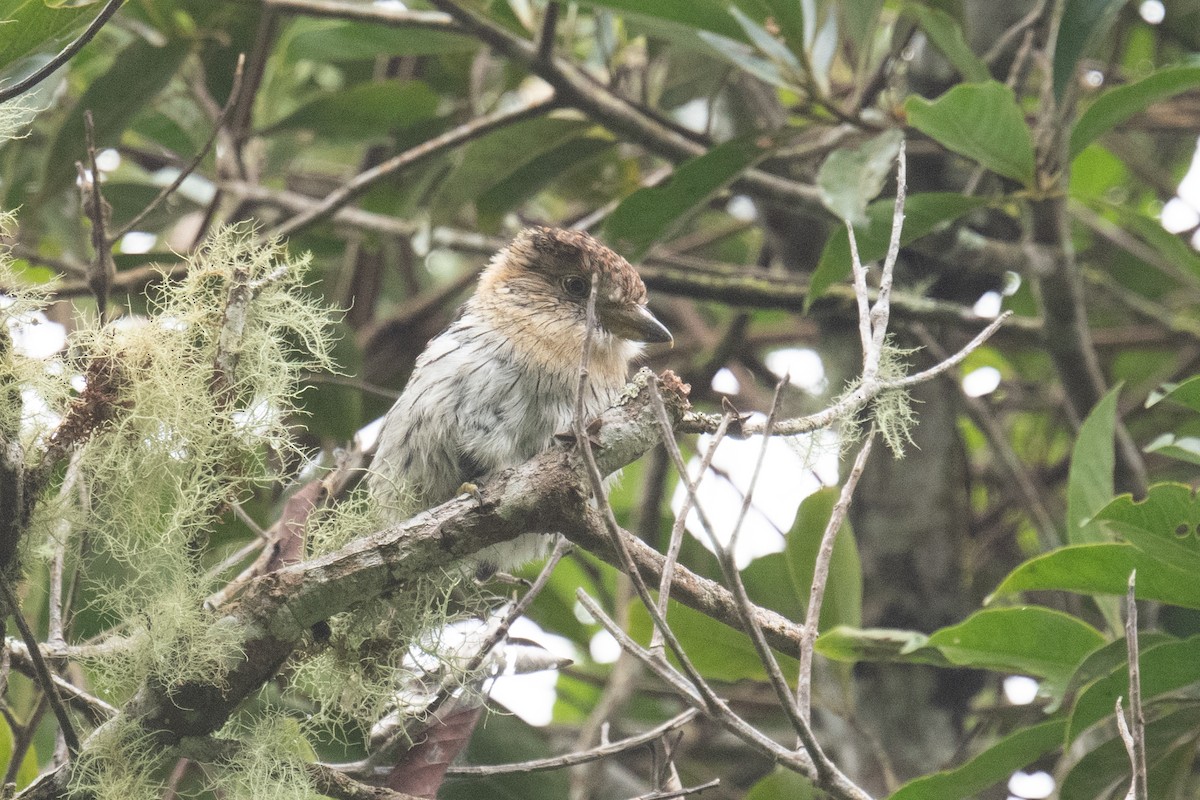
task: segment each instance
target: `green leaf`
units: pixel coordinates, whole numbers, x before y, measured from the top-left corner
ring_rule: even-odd
[[[906,198],[905,217],[901,238],[901,244],[908,244],[931,232],[940,225],[953,220],[988,203],[985,199],[947,192],[914,194]],[[851,272],[851,261],[848,236],[838,230],[829,237],[810,283],[810,290],[805,302],[805,311],[832,285],[846,278]],[[855,233],[862,262],[868,263],[882,258],[886,253],[890,236],[895,200],[881,200],[870,204],[866,212],[867,224],[862,227],[855,226]]]
[[[784,67],[792,73],[798,76],[803,73],[803,68],[798,58],[787,46],[752,19],[736,6],[731,4],[729,10],[745,33],[747,38],[771,61]]]
[[[928,645],[937,648],[955,665],[1002,671],[1012,671],[1043,677],[1060,686],[1064,685],[1079,663],[1091,652],[1105,643],[1104,637],[1090,625],[1068,614],[1036,606],[983,609],[957,625],[946,627],[930,635]]]
[[[802,501],[794,524],[786,539],[785,554],[796,598],[802,607],[807,608],[815,561],[822,537],[840,493],[836,486],[815,491]],[[831,558],[826,590],[822,604],[818,628],[823,631],[838,625],[859,628],[862,618],[862,577],[861,564],[855,540],[847,522],[843,522],[836,536]]]
[[[642,0],[587,0],[580,5],[606,8],[626,13],[633,17],[649,17],[691,29],[710,32],[732,39],[746,41],[742,28],[731,14],[726,4],[717,0],[656,0],[649,2]]]
[[[730,682],[745,680],[766,681],[767,674],[748,636],[704,614],[672,601],[668,609],[668,622],[694,665],[706,678]],[[646,645],[650,639],[652,625],[649,615],[639,600],[633,600],[630,618],[630,634]],[[777,653],[776,655],[784,674],[791,681],[797,673],[798,664],[794,659]]]
[[[15,787],[19,790],[30,784],[37,777],[38,769],[36,747],[30,746],[25,752],[21,764],[16,773]],[[0,764],[7,768],[11,762],[14,745],[14,739],[12,731],[4,717],[0,715]]]
[[[263,132],[267,134],[283,131],[308,130],[319,136],[342,140],[357,140],[381,138],[396,130],[434,117],[440,98],[422,81],[409,81],[404,83],[390,82],[368,82],[317,97],[266,128]]]
[[[1163,387],[1164,391],[1160,391],[1151,395],[1145,406],[1150,407],[1161,401],[1166,400],[1191,409],[1200,413],[1200,376],[1189,379],[1179,384],[1168,384]]]
[[[305,19],[294,23],[286,51],[289,61],[307,60],[333,63],[372,59],[378,56],[433,55],[444,53],[471,52],[480,46],[478,41],[468,36],[451,32],[411,27],[389,27],[365,23]]]
[[[818,173],[817,182],[823,204],[839,218],[855,225],[867,225],[866,205],[879,194],[891,169],[904,136],[900,130],[889,130],[864,142],[858,148],[841,148],[834,151],[825,159]]]
[[[119,52],[110,68],[92,82],[61,124],[48,150],[42,189],[42,198],[55,194],[73,183],[76,175],[75,162],[85,158],[84,112],[92,110],[95,127],[96,144],[99,149],[117,145],[130,120],[165,87],[190,51],[185,44],[175,40],[159,48],[140,38]]]
[[[1070,140],[1070,155],[1073,159],[1091,142],[1118,125],[1144,110],[1153,103],[1200,86],[1200,66],[1182,66],[1163,69],[1137,81],[1104,92],[1080,116],[1073,129]]]
[[[0,12],[0,73],[19,60],[39,51],[56,52],[75,28],[82,26],[82,19],[95,17],[100,6],[94,3],[86,6],[58,7],[50,6],[43,0],[10,0]],[[6,85],[15,81],[5,80],[0,83]]]
[[[1115,436],[1117,400],[1120,389],[1118,385],[1105,394],[1092,410],[1081,426],[1074,448],[1069,470],[1067,526],[1068,541],[1073,544],[1095,543],[1112,540],[1101,525],[1091,518],[1102,508],[1111,501],[1114,495],[1113,473],[1115,464]]]
[[[905,13],[914,17],[919,25],[934,45],[960,74],[965,82],[979,83],[989,81],[990,75],[987,66],[971,49],[965,39],[961,26],[951,15],[940,9],[913,3],[905,6]]]
[[[500,229],[503,216],[519,206],[553,181],[573,169],[615,146],[615,141],[608,135],[598,132],[569,140],[520,167],[480,196],[475,203],[478,214],[479,227],[485,231],[494,232]]]
[[[1018,181],[1029,187],[1034,184],[1034,158],[1032,138],[1011,88],[994,81],[982,83],[957,85],[932,102],[918,96],[909,97],[905,107],[911,125],[955,152],[973,159],[994,172]]]
[[[1200,505],[1195,492],[1190,486],[1176,483],[1160,483],[1150,487],[1146,499],[1135,502],[1129,494],[1114,499],[1099,512],[1096,519],[1108,521],[1121,535],[1146,554],[1172,567],[1188,570],[1200,575]]]
[[[606,221],[605,230],[614,247],[631,260],[637,260],[655,242],[664,236],[672,226],[762,157],[776,143],[770,137],[757,133],[724,142],[703,155],[679,165],[667,180],[655,186],[642,188],[625,198]]]
[[[460,163],[442,182],[434,204],[435,218],[443,219],[479,197],[546,153],[575,138],[595,133],[601,135],[591,122],[576,117],[550,116],[528,120],[496,131],[473,142],[465,148]]]
[[[1079,759],[1062,781],[1058,796],[1059,800],[1094,800],[1101,797],[1111,797],[1114,790],[1119,791],[1118,797],[1124,797],[1129,784],[1129,762],[1122,740],[1114,735]],[[1200,727],[1200,708],[1190,706],[1148,722],[1145,728],[1147,759],[1150,776],[1149,796],[1155,798],[1180,797],[1177,793],[1169,791],[1158,782],[1163,779],[1160,766],[1170,767],[1180,749],[1195,751],[1196,730]]]
[[[978,754],[961,766],[922,777],[907,783],[891,796],[889,800],[954,800],[971,797],[1008,778],[1015,772],[1061,746],[1066,720],[1057,719],[1041,723],[1012,733]]]
[[[1180,641],[1173,641],[1142,649],[1139,655],[1139,664],[1143,703],[1153,698],[1200,682],[1200,636]],[[1071,712],[1066,742],[1072,742],[1089,727],[1113,714],[1117,697],[1129,697],[1128,664],[1122,664],[1107,676],[1093,683],[1080,693]]]
[[[1191,608],[1200,608],[1200,583],[1193,572],[1166,564],[1128,544],[1104,543],[1066,546],[1027,561],[1011,572],[993,593],[993,597],[1029,590],[1062,590],[1084,594],[1125,595],[1130,571],[1137,569],[1136,596],[1140,599],[1155,600]]]
[[[1103,35],[1124,3],[1123,0],[1066,0],[1055,46],[1052,69],[1053,89],[1056,98],[1061,99],[1068,83],[1073,79],[1077,64],[1094,42]]]
[[[774,771],[757,781],[745,794],[745,800],[814,800],[814,788],[809,780],[796,772],[782,767],[776,767]]]
[[[1173,434],[1162,434],[1144,448],[1145,452],[1169,457],[1195,465],[1200,465],[1200,437],[1188,436],[1182,436],[1178,437]]]
[[[845,626],[837,626],[819,636],[814,645],[815,651],[832,660],[849,663],[866,662],[895,662],[925,664],[947,667],[952,665],[938,649],[928,646],[928,636],[915,631],[888,629],[856,629]]]

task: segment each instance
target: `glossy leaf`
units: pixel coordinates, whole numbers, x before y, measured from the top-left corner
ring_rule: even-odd
[[[1114,790],[1120,792],[1119,797],[1124,797],[1129,785],[1129,763],[1124,744],[1118,736],[1114,735],[1085,754],[1064,778],[1059,789],[1058,800],[1094,800],[1101,797],[1109,797]],[[1200,708],[1190,706],[1149,721],[1145,729],[1148,767],[1151,779],[1150,798],[1163,798],[1177,796],[1163,790],[1157,767],[1181,747],[1188,748],[1194,753],[1197,727],[1200,727]]]
[[[731,39],[746,40],[742,28],[730,13],[727,4],[714,0],[656,0],[650,4],[642,0],[587,0],[580,5],[607,8],[614,11],[627,13],[635,17],[649,17],[695,30],[711,32]]]
[[[1092,410],[1081,426],[1073,451],[1068,478],[1068,501],[1067,524],[1068,541],[1074,544],[1093,543],[1112,540],[1100,524],[1091,518],[1114,497],[1115,437],[1117,400],[1120,389],[1118,385],[1105,394]]]
[[[1200,437],[1190,436],[1176,436],[1172,434],[1164,434],[1158,437],[1144,448],[1145,452],[1176,459],[1194,465],[1200,465]]]
[[[10,0],[0,12],[0,74],[17,61],[38,51],[46,51],[48,56],[61,49],[61,45],[75,29],[85,26],[85,21],[95,17],[101,5],[96,4],[62,7],[49,5],[43,0]],[[5,80],[0,83],[6,85],[13,81]]]
[[[1157,392],[1148,399],[1146,405],[1150,407],[1161,401],[1166,400],[1191,409],[1200,413],[1200,377],[1194,377],[1180,383],[1165,386],[1163,391]]]
[[[1066,720],[1058,719],[1023,728],[1003,738],[958,767],[918,778],[907,783],[890,796],[890,800],[955,800],[972,797],[986,789],[1009,778],[1013,773],[1061,746]]]
[[[822,631],[841,625],[856,628],[862,625],[862,569],[857,546],[848,523],[843,523],[834,542],[829,571],[818,627]],[[806,609],[812,583],[814,566],[821,540],[840,492],[835,486],[816,491],[802,501],[792,530],[788,533],[785,548],[787,563],[797,601]]]
[[[444,53],[471,52],[480,46],[477,40],[453,32],[410,27],[388,27],[367,23],[304,19],[297,22],[287,45],[287,54],[291,60],[305,60],[329,62],[340,62],[373,59],[378,56],[433,55]]]
[[[667,180],[655,186],[642,188],[625,198],[607,220],[605,228],[609,241],[630,260],[636,260],[683,218],[763,156],[775,143],[770,137],[756,134],[723,142],[703,155],[679,165]]]
[[[1142,649],[1139,660],[1143,704],[1156,697],[1200,682],[1200,636],[1185,640],[1169,642]],[[1082,691],[1071,711],[1067,737],[1068,742],[1073,741],[1089,727],[1114,713],[1114,705],[1118,697],[1129,697],[1128,664],[1123,664],[1107,676],[1093,683]]]
[[[927,664],[938,666],[952,666],[938,649],[928,646],[928,636],[915,631],[888,629],[856,629],[845,626],[838,626],[820,635],[814,645],[815,651],[832,660],[850,663],[879,661]]]
[[[983,82],[989,80],[990,74],[987,66],[971,49],[964,37],[962,28],[954,17],[940,9],[911,2],[905,8],[905,13],[913,16],[929,39],[967,82]]]
[[[987,203],[984,199],[947,192],[915,194],[906,198],[905,217],[900,243],[908,244],[931,232],[940,225],[954,220]],[[844,230],[836,230],[830,235],[811,280],[809,294],[805,302],[806,311],[829,287],[851,275],[851,261],[848,237]],[[879,200],[869,205],[866,212],[867,222],[864,227],[854,227],[860,256],[865,264],[878,260],[886,254],[891,231],[895,200]]]
[[[1143,111],[1153,103],[1200,86],[1200,66],[1184,66],[1163,69],[1137,81],[1109,90],[1101,95],[1081,114],[1072,131],[1070,142],[1070,154],[1073,159],[1091,142],[1123,122]]]
[[[1150,487],[1147,498],[1135,502],[1129,494],[1118,497],[1100,511],[1096,518],[1109,522],[1122,536],[1148,555],[1175,568],[1185,569],[1200,575],[1200,504],[1193,489],[1187,485],[1172,483],[1162,483]]]
[[[722,681],[756,680],[765,682],[767,674],[748,636],[702,613],[671,600],[668,611],[668,622],[695,666],[707,678]],[[649,643],[652,624],[649,615],[639,601],[634,599],[631,610],[630,634],[643,644]],[[792,680],[797,673],[798,663],[790,657],[776,654],[785,676]]]
[[[932,102],[917,96],[909,97],[905,107],[911,125],[955,152],[975,160],[992,171],[1031,187],[1034,182],[1034,155],[1031,135],[1011,88],[994,81],[983,83],[957,85]]]
[[[403,83],[387,82],[364,83],[314,98],[283,118],[268,126],[264,133],[273,133],[283,131],[307,130],[319,136],[342,140],[355,140],[383,138],[393,131],[433,117],[438,109],[439,97],[424,83],[417,80]]]
[[[1062,98],[1067,85],[1074,77],[1077,65],[1086,52],[1108,28],[1124,0],[1066,0],[1055,45],[1052,69],[1054,94],[1056,98]]]
[[[893,167],[903,136],[900,130],[888,130],[854,148],[841,148],[834,151],[823,162],[818,173],[817,182],[823,204],[840,219],[859,226],[867,224],[866,209],[868,203],[878,195]]]
[[[814,788],[809,780],[796,772],[777,766],[774,771],[757,781],[745,794],[745,800],[811,800],[815,797]]]
[[[1200,584],[1194,573],[1162,562],[1128,544],[1103,543],[1067,546],[1027,561],[1011,572],[994,592],[992,596],[1001,596],[1027,590],[1062,590],[1085,594],[1125,595],[1130,571],[1137,569],[1136,594],[1139,599],[1155,600],[1191,608],[1200,608]]]
[[[130,120],[165,87],[188,54],[188,48],[175,41],[159,48],[140,38],[120,52],[107,72],[93,80],[59,127],[48,152],[41,195],[49,196],[72,184],[76,176],[75,162],[85,156],[84,112],[92,110],[98,148],[116,146]]]
[[[1079,663],[1091,652],[1105,643],[1104,637],[1088,624],[1068,614],[1036,606],[980,610],[959,624],[941,629],[930,635],[928,645],[939,649],[951,663],[961,666],[1023,673],[1047,678],[1058,684],[1064,684]]]
[[[596,129],[587,121],[572,117],[551,116],[533,119],[504,128],[472,142],[464,151],[460,163],[443,181],[434,204],[435,216],[451,214],[482,195],[540,157],[572,139],[589,134]]]

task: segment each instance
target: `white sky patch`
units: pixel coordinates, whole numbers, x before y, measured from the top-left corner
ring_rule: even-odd
[[[748,196],[742,195],[736,195],[731,198],[726,207],[726,212],[737,221],[746,222],[752,222],[756,220],[758,216],[757,209],[754,203]]]
[[[973,309],[974,313],[980,317],[993,318],[999,315],[1002,307],[1002,297],[1000,293],[993,291],[987,291],[974,304]]]
[[[1039,688],[1038,682],[1033,678],[1026,676],[1014,675],[1006,678],[1003,682],[1003,692],[1008,702],[1013,705],[1028,705],[1036,699]]]
[[[60,424],[61,416],[53,411],[42,396],[32,389],[21,389],[22,410],[21,419],[22,432],[26,434],[37,432],[44,432],[52,430]]]
[[[735,553],[736,566],[743,568],[757,557],[784,550],[784,534],[792,527],[800,501],[823,486],[837,483],[838,451],[836,434],[826,431],[819,434],[816,440],[810,437],[771,437],[751,507],[743,523]],[[715,536],[723,545],[729,541],[762,446],[762,437],[752,437],[744,440],[724,439],[713,458],[713,468],[701,480],[697,493],[700,504],[713,527]],[[687,530],[707,548],[713,548],[694,508],[687,517]],[[671,502],[672,509],[678,514],[687,493],[681,481],[676,486]],[[706,435],[699,438],[698,450],[703,453],[712,439]],[[700,459],[694,456],[688,465],[692,474],[698,467]],[[800,457],[803,450],[809,450],[807,459]]]
[[[991,366],[984,366],[974,370],[963,377],[962,382],[963,392],[969,397],[979,397],[989,394],[998,388],[1002,377],[999,370]]]
[[[119,244],[120,251],[125,254],[141,254],[149,252],[154,246],[157,241],[157,237],[155,234],[141,231],[131,231],[122,237]]]
[[[186,176],[175,192],[181,196],[198,205],[207,205],[211,203],[216,193],[216,187],[214,183],[203,176],[193,173]],[[181,173],[180,169],[173,167],[163,167],[155,172],[152,177],[154,184],[161,187],[166,187],[176,180]]]
[[[374,446],[378,439],[382,429],[386,416],[381,416],[360,429],[356,432],[356,438],[359,446],[364,449],[369,449]]]
[[[709,101],[705,98],[696,98],[673,110],[671,116],[681,125],[692,130],[701,132],[707,129],[709,117]]]
[[[621,652],[620,643],[606,630],[600,630],[589,640],[589,649],[592,660],[600,664],[610,664],[618,660]]]
[[[1018,771],[1012,775],[1008,783],[1008,790],[1014,795],[1025,800],[1042,800],[1049,797],[1055,790],[1055,782],[1052,776],[1043,771],[1028,773]]]
[[[1165,18],[1165,4],[1159,0],[1144,0],[1139,5],[1138,12],[1142,19],[1149,24],[1156,25],[1162,23]]]
[[[820,395],[828,389],[828,383],[822,361],[817,351],[807,348],[790,348],[773,351],[767,354],[764,360],[768,368],[781,378],[786,374],[789,376],[789,382],[811,394]]]
[[[584,605],[580,601],[576,600],[573,609],[573,613],[576,619],[580,622],[587,625],[596,624],[597,621]]]
[[[116,149],[108,148],[97,153],[96,158],[96,168],[102,172],[111,172],[117,169],[121,163],[121,155]]]
[[[66,330],[63,325],[50,321],[42,311],[35,311],[14,317],[9,317],[7,321],[9,332],[12,338],[14,350],[27,358],[46,359],[61,351],[66,346]],[[8,298],[0,297],[0,309],[12,303]]]
[[[741,389],[739,381],[732,371],[723,367],[714,376],[711,383],[711,387],[714,392],[725,394],[735,395],[739,393]]]
[[[1167,201],[1160,214],[1161,225],[1169,232],[1178,233],[1189,230],[1200,224],[1200,213],[1181,198],[1177,197]]]
[[[1083,81],[1088,88],[1096,89],[1102,86],[1104,82],[1104,74],[1099,70],[1092,69],[1085,72],[1083,77]]]
[[[550,724],[556,696],[555,686],[558,676],[558,670],[544,670],[522,675],[503,675],[493,682],[490,693],[491,699],[504,706],[530,725],[542,727]],[[578,659],[578,653],[570,640],[547,632],[534,622],[522,616],[510,628],[510,636],[532,640],[559,657],[574,660]]]

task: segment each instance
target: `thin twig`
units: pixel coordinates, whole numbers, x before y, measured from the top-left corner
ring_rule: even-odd
[[[720,784],[720,779],[713,779],[705,783],[696,786],[648,793],[639,796],[633,800],[668,800],[671,798],[677,798],[700,793],[707,789],[714,788]]]
[[[837,536],[845,519],[855,489],[870,453],[876,432],[872,429],[855,459],[853,466],[843,486],[825,529],[815,561],[807,608],[800,655],[800,668],[797,689],[797,701],[801,714],[807,722],[810,718],[813,650],[833,551]]]
[[[369,169],[363,171],[310,208],[282,222],[267,235],[274,237],[284,237],[300,229],[329,217],[360,195],[377,182],[421,160],[482,136],[492,131],[542,114],[554,107],[557,101],[553,97],[523,104],[513,109],[508,109],[481,116],[392,157]]]
[[[107,305],[116,272],[111,252],[111,240],[108,236],[107,229],[111,214],[111,208],[104,199],[100,188],[101,176],[97,166],[94,122],[91,109],[84,112],[86,149],[88,164],[87,171],[77,162],[84,209],[92,223],[91,240],[95,254],[94,261],[89,267],[87,281],[89,287],[95,297],[101,323],[107,321]]]
[[[194,172],[209,152],[227,121],[240,96],[245,60],[245,55],[240,53],[235,69],[231,91],[225,105],[214,123],[212,131],[203,145],[188,164],[181,169],[175,179],[161,190],[136,216],[111,235],[111,239],[114,243],[133,230],[156,208],[181,186],[188,176]]]
[[[559,10],[558,3],[552,1],[547,3],[538,40],[537,59],[541,61],[549,61],[553,58]]]
[[[1132,781],[1129,796],[1133,800],[1148,800],[1145,721],[1141,695],[1139,645],[1137,622],[1138,617],[1135,594],[1136,568],[1129,576],[1126,600],[1126,614],[1125,631],[1128,657],[1130,716],[1129,733],[1132,739],[1131,756]],[[1123,722],[1123,717],[1118,699],[1118,719]]]
[[[689,478],[685,470],[679,477],[684,481],[686,491],[683,503],[675,517],[659,584],[659,609],[662,616],[666,617],[671,588],[688,516],[696,500],[696,493],[699,485],[709,470],[716,451],[734,417],[731,412],[726,412],[701,459],[695,478]],[[674,444],[673,432],[667,433],[670,429],[669,419],[661,397],[657,391],[653,395],[660,426],[665,422],[664,439]],[[662,646],[661,634],[656,627],[652,635],[650,646],[651,653],[661,652]]]
[[[24,79],[6,89],[0,89],[0,104],[24,93],[38,84],[62,66],[90,41],[123,4],[126,0],[109,0],[81,35],[73,41],[42,67]]]
[[[601,759],[640,747],[689,722],[699,713],[696,709],[689,709],[648,731],[621,740],[600,745],[583,751],[568,753],[564,755],[508,764],[473,766],[451,766],[446,774],[460,776],[464,775],[483,776],[531,772],[564,768]]]
[[[37,638],[29,627],[21,610],[19,600],[5,576],[0,576],[0,590],[25,644],[39,685],[46,696],[57,719],[69,752],[73,755],[79,751],[80,743],[72,722],[60,695],[52,673],[42,655]]]

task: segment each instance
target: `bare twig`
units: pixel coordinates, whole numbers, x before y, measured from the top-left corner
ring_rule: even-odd
[[[531,772],[564,768],[601,759],[637,748],[649,743],[691,721],[699,712],[694,709],[689,709],[656,727],[646,732],[617,741],[604,744],[582,751],[569,753],[559,756],[533,760],[517,763],[480,766],[452,766],[447,771],[447,775],[466,775],[483,776],[503,774]]]
[[[545,10],[541,29],[539,35],[537,53],[537,61],[549,61],[553,58],[559,10],[558,3],[551,0],[547,5]]]
[[[93,263],[89,266],[87,283],[96,300],[101,323],[107,320],[107,306],[116,271],[111,252],[111,241],[106,231],[111,217],[111,208],[103,198],[100,187],[101,177],[96,161],[96,146],[93,116],[90,109],[84,112],[86,148],[88,166],[86,170],[77,162],[84,210],[92,222],[91,240],[95,254]]]
[[[209,152],[237,103],[241,93],[242,81],[246,55],[240,54],[238,59],[234,74],[232,87],[227,101],[214,123],[212,131],[203,145],[190,162],[180,170],[175,179],[161,190],[137,215],[111,235],[111,241],[115,243],[132,230],[168,197],[179,188],[189,175],[193,173]]]
[[[678,798],[700,793],[707,789],[714,788],[720,784],[719,779],[714,779],[696,786],[648,793],[639,796],[633,800],[668,800],[671,798]]]
[[[284,237],[302,228],[327,218],[359,196],[378,181],[424,159],[487,134],[494,130],[540,115],[553,108],[557,101],[552,98],[528,102],[517,107],[487,114],[430,139],[358,174],[347,183],[330,193],[319,203],[283,222],[268,234],[275,236]]]
[[[41,653],[38,640],[28,625],[21,610],[19,600],[5,576],[0,576],[0,592],[16,624],[28,651],[37,682],[49,701],[69,751],[73,755],[79,751],[80,742],[49,667]]]
[[[107,22],[120,8],[126,0],[109,0],[80,36],[73,41],[42,67],[24,79],[9,87],[0,90],[0,104],[20,95],[34,87],[62,66],[90,41]]]
[[[1139,645],[1137,623],[1137,610],[1135,594],[1136,570],[1132,570],[1129,578],[1126,599],[1126,613],[1125,632],[1128,658],[1130,719],[1128,729],[1121,732],[1130,755],[1132,779],[1128,799],[1133,800],[1148,800],[1145,728],[1145,720],[1141,697]],[[1118,724],[1124,728],[1124,715],[1118,698],[1117,705]]]
[[[801,713],[806,721],[810,719],[813,651],[833,551],[837,536],[844,521],[855,489],[865,467],[875,436],[873,429],[868,435],[856,458],[825,528],[814,564],[813,580],[810,587],[800,657],[800,667],[797,688],[797,702]]]

